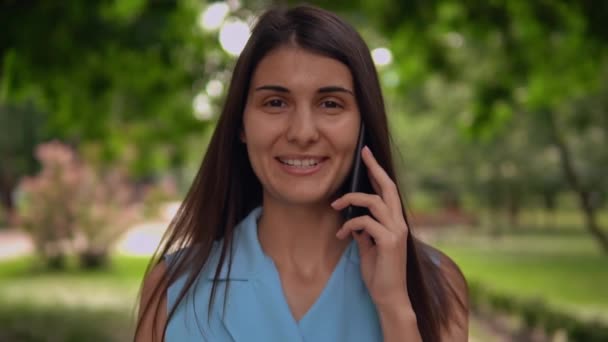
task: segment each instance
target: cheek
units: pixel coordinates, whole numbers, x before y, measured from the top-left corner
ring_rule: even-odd
[[[341,134],[335,134],[335,144],[340,150],[348,153],[351,158],[355,150],[357,145],[359,134],[359,120],[353,120],[345,124],[340,130]]]
[[[257,176],[260,176],[265,159],[272,156],[272,147],[277,135],[273,127],[266,122],[260,122],[259,118],[254,114],[250,113],[244,116],[243,124],[242,139],[246,146],[250,162]]]
[[[355,149],[353,148],[347,151],[341,168],[339,172],[342,181],[350,174],[353,166]]]
[[[360,153],[360,151],[356,151],[359,134],[359,124],[358,119],[356,123],[350,123],[348,129],[345,129],[344,132],[350,132],[347,134],[340,135],[340,140],[336,142],[340,149],[344,155],[344,159],[343,168],[341,171],[345,174],[349,173],[352,168],[352,165],[354,161],[355,153]]]
[[[243,128],[241,132],[241,140],[247,144],[248,150],[255,149],[255,147],[261,143],[261,138],[265,137],[262,132],[264,128],[264,125],[260,123],[259,117],[254,111],[246,109],[243,116]]]
[[[245,131],[244,135],[245,139],[244,143],[247,145],[247,149],[256,156],[261,154],[265,154],[270,153],[272,145],[275,140],[275,135],[271,131],[262,129],[250,129]]]
[[[267,174],[263,170],[265,169],[263,165],[264,165],[263,159],[262,157],[264,149],[260,147],[257,143],[255,139],[251,139],[250,140],[248,136],[248,142],[246,145],[248,157],[253,172],[258,180],[264,185],[266,184],[264,175]]]
[[[344,132],[348,132],[348,134],[334,134],[333,144],[334,146],[341,156],[340,166],[339,170],[339,174],[340,178],[346,177],[350,173],[354,159],[355,153],[358,137],[358,130],[351,127],[347,127],[340,131]],[[354,125],[348,125],[352,126],[359,127]]]
[[[259,135],[259,133],[255,132],[247,132],[246,139],[246,146],[248,154],[249,159],[255,172],[259,176],[260,167],[265,154],[268,150],[268,143],[265,142],[264,137]]]

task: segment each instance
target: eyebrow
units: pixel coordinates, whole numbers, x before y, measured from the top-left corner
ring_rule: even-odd
[[[325,86],[327,87],[322,87],[317,90],[318,93],[345,92],[354,96],[354,93],[350,90],[346,88],[339,86]],[[288,88],[282,86],[276,85],[262,85],[264,86],[257,87],[254,91],[268,90],[280,92],[284,93],[288,93],[290,92]]]

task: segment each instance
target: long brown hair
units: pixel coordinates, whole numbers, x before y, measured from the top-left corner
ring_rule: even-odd
[[[163,239],[163,243],[150,263],[146,274],[171,251],[183,249],[181,255],[169,268],[154,290],[153,298],[163,295],[172,282],[185,273],[189,274],[184,287],[168,313],[168,322],[205,265],[215,241],[220,241],[220,259],[216,270],[209,303],[210,310],[218,284],[217,278],[226,257],[230,265],[231,249],[235,226],[253,209],[262,204],[262,186],[254,174],[248,158],[245,145],[239,140],[245,104],[253,72],[262,58],[275,48],[286,45],[293,45],[338,60],[349,68],[353,78],[357,103],[366,129],[366,141],[379,163],[392,179],[396,181],[396,173],[392,157],[387,118],[377,72],[366,44],[354,28],[334,14],[312,6],[299,6],[291,8],[271,9],[262,15],[252,30],[252,35],[237,61],[222,112],[202,163],[190,189]],[[449,300],[450,288],[420,242],[413,236],[411,226],[407,242],[407,286],[413,308],[416,314],[418,327],[424,341],[436,342],[440,340],[440,328],[445,327],[454,307]],[[155,322],[159,309],[159,305],[152,309],[150,301],[143,306],[143,313],[155,309]],[[406,211],[403,207],[403,214],[407,221]]]

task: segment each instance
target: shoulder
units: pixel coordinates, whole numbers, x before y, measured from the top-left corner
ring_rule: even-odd
[[[153,292],[154,288],[158,286],[163,280],[163,279],[167,273],[168,269],[166,262],[162,259],[158,264],[153,267],[147,274],[144,279],[142,290],[142,297]]]
[[[468,292],[468,286],[463,273],[458,265],[447,255],[438,249],[423,242],[419,242],[423,252],[427,254],[431,260],[438,268],[442,276],[447,282],[447,283],[461,294],[466,295]]]
[[[464,295],[468,294],[468,287],[465,276],[459,267],[454,260],[441,251],[429,245],[425,244],[425,248],[432,256],[436,260],[436,264],[438,264],[440,272],[451,286],[460,293]]]
[[[167,265],[163,260],[151,269],[149,273],[145,276],[142,286],[139,307],[139,312],[138,325],[135,337],[135,341],[160,341],[167,321],[167,305],[166,291],[162,291],[166,286]]]
[[[442,334],[442,341],[466,341],[468,337],[469,294],[467,281],[463,273],[454,260],[441,251],[427,244],[423,244],[423,248],[430,256],[438,267],[439,272],[446,284],[448,292],[447,297],[450,302],[452,313],[446,329]]]

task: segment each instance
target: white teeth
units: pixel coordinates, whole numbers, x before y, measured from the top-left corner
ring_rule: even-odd
[[[279,159],[283,164],[287,164],[288,165],[297,167],[302,168],[312,167],[317,165],[320,161],[321,160],[315,159]]]

